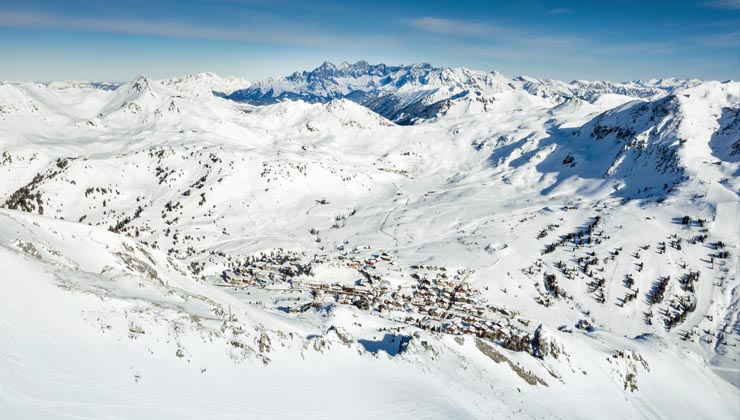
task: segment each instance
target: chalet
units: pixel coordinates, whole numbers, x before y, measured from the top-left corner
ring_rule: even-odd
[[[455,300],[456,302],[465,303],[474,303],[474,300],[469,297],[468,295],[462,294],[455,294]]]
[[[432,307],[428,312],[429,314],[433,316],[440,317],[444,314],[444,311],[440,308],[436,307]]]

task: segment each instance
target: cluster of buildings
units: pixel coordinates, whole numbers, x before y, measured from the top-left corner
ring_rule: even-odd
[[[231,285],[252,285],[264,287],[278,283],[289,282],[294,278],[303,275],[313,275],[311,262],[304,262],[305,258],[303,253],[288,250],[278,249],[270,252],[248,257],[243,261],[235,264],[234,268],[222,272],[221,279]]]
[[[328,298],[339,304],[355,306],[360,309],[374,312],[384,317],[424,329],[456,335],[467,334],[493,339],[505,338],[513,328],[510,321],[513,315],[504,310],[488,305],[480,292],[466,281],[472,272],[465,269],[450,271],[445,267],[426,265],[413,265],[404,270],[404,275],[409,274],[412,281],[394,287],[387,278],[388,268],[396,265],[391,256],[385,253],[362,257],[346,257],[341,261],[347,267],[357,271],[357,279],[353,282],[326,282],[314,275],[312,264],[328,262],[315,258],[306,264],[304,255],[279,250],[268,254],[251,257],[235,268],[224,272],[221,279],[230,284],[260,287],[264,288],[280,284],[288,287],[278,290],[297,290],[310,293],[313,302],[297,304],[290,311],[301,312],[320,305]]]

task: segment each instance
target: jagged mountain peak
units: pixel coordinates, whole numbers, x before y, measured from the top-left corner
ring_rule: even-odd
[[[128,92],[146,92],[150,93],[152,92],[150,84],[150,80],[146,77],[142,75],[137,75],[128,85]]]
[[[450,101],[454,101],[470,93],[480,96],[488,96],[517,89],[550,101],[554,105],[574,97],[593,103],[605,95],[619,95],[627,97],[648,99],[668,93],[677,89],[696,85],[699,81],[685,81],[674,79],[664,79],[647,82],[636,81],[623,83],[600,81],[575,80],[570,82],[522,76],[511,79],[497,71],[484,72],[460,67],[435,67],[427,63],[393,66],[374,64],[363,60],[353,63],[343,62],[339,65],[326,61],[312,70],[297,72],[283,78],[270,78],[257,82],[249,88],[235,91],[226,98],[256,105],[263,105],[288,100],[301,100],[309,102],[325,102],[335,98],[343,97],[364,105],[387,118],[401,124],[417,123],[438,116],[438,111],[445,108]]]
[[[346,98],[366,106],[385,117],[399,123],[422,120],[421,115],[432,116],[432,110],[427,108],[437,102],[449,99],[466,91],[487,94],[508,90],[508,79],[500,73],[476,71],[463,68],[437,68],[427,63],[393,66],[374,64],[361,60],[352,64],[347,62],[336,65],[327,61],[310,71],[297,72],[280,79],[270,78],[256,83],[249,88],[234,92],[226,98],[258,105],[263,105],[288,100],[301,100],[309,102],[326,102],[336,98]]]
[[[285,79],[296,81],[301,81],[314,82],[324,80],[329,80],[339,78],[359,78],[365,76],[385,76],[393,69],[383,64],[372,65],[363,59],[354,63],[344,62],[338,65],[328,61],[324,61],[321,65],[309,71],[295,72]]]

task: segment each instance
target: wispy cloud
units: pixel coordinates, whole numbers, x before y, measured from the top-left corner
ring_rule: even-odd
[[[592,64],[602,61],[633,60],[668,60],[672,57],[685,57],[702,48],[733,48],[740,45],[740,32],[730,32],[699,36],[691,35],[669,39],[664,38],[635,40],[634,38],[626,39],[613,33],[606,32],[586,38],[567,32],[554,32],[550,29],[531,26],[503,25],[496,23],[447,19],[434,17],[423,17],[405,21],[407,25],[418,31],[441,35],[437,41],[437,48],[453,56],[465,57],[470,56],[507,60],[520,63],[539,62],[566,63],[563,65]]]
[[[490,23],[462,20],[448,19],[428,16],[403,21],[409,26],[419,31],[456,37],[476,38],[482,40],[495,40],[519,45],[540,46],[570,46],[578,44],[585,40],[575,36],[548,33],[537,29]]]
[[[489,24],[480,23],[468,21],[440,18],[428,16],[419,18],[407,20],[406,23],[413,28],[421,31],[440,34],[461,36],[484,37],[492,36],[506,31],[505,29],[499,28]]]
[[[703,5],[708,7],[715,8],[723,9],[740,10],[740,0],[714,0],[708,1],[703,3]]]
[[[297,28],[292,26],[290,31],[265,28],[255,28],[249,29],[208,26],[187,22],[170,20],[164,21],[97,18],[95,19],[33,12],[6,10],[0,9],[0,27],[67,31],[76,32],[90,32],[135,35],[152,36],[180,39],[248,42],[324,48],[331,47],[350,48],[361,43],[369,45],[381,44],[386,45],[394,43],[392,39],[380,36],[365,37],[351,36],[338,36],[331,34],[324,34],[311,28]]]

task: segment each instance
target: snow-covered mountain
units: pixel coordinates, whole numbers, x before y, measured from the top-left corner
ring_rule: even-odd
[[[459,69],[436,69],[426,64],[394,67],[361,63],[323,66],[228,93],[246,82],[207,73],[159,81],[141,77],[119,85],[74,82],[0,84],[0,314],[0,418],[128,417],[252,418],[492,418],[714,418],[740,416],[740,348],[740,83],[731,81],[555,82]]]
[[[605,94],[613,94],[636,98],[642,98],[646,99],[670,92],[680,88],[687,88],[702,83],[698,80],[656,79],[645,81],[637,80],[624,83],[618,83],[606,81],[593,81],[575,80],[569,83],[553,80],[534,79],[525,76],[521,76],[514,79],[514,83],[532,94],[558,100],[573,97],[593,102]]]
[[[400,123],[410,123],[425,117],[426,109],[444,101],[471,93],[478,95],[491,94],[511,90],[507,79],[497,72],[488,73],[460,68],[435,68],[426,63],[407,66],[370,65],[365,60],[353,64],[343,63],[338,66],[328,62],[311,71],[296,72],[282,79],[272,79],[256,82],[248,88],[235,91],[226,98],[256,105],[272,104],[286,100],[302,100],[308,102],[325,102],[339,98],[345,98],[364,105],[385,117]]]
[[[308,102],[325,102],[339,98],[345,98],[364,105],[387,118],[401,124],[414,123],[437,116],[452,101],[468,98],[494,100],[497,94],[514,90],[521,90],[557,103],[573,97],[592,102],[605,94],[614,94],[634,98],[649,98],[670,92],[680,87],[688,87],[698,84],[697,80],[685,81],[671,79],[636,81],[625,83],[577,81],[568,83],[524,77],[510,79],[498,72],[473,71],[463,68],[436,68],[426,63],[403,66],[371,65],[364,60],[353,64],[344,62],[339,65],[326,62],[312,71],[296,72],[281,79],[272,78],[257,82],[247,88],[234,91],[227,98],[256,105],[266,105],[288,100],[300,100]]]
[[[197,97],[210,96],[215,93],[222,94],[229,94],[237,90],[246,88],[250,86],[250,82],[244,79],[232,76],[226,77],[222,77],[212,72],[205,71],[195,74],[190,74],[185,76],[162,80],[162,83],[179,91],[184,92]]]

